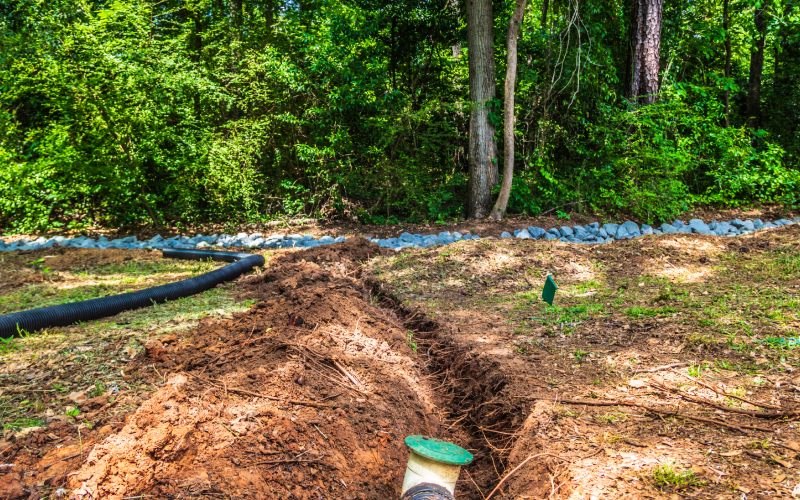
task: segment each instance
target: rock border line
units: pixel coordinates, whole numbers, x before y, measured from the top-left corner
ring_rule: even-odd
[[[164,237],[157,235],[147,240],[138,240],[135,235],[111,240],[102,235],[98,238],[53,236],[48,238],[22,239],[8,243],[0,238],[0,252],[38,250],[58,247],[111,249],[206,249],[214,247],[255,249],[308,248],[343,242],[345,237],[301,235],[297,234],[270,234],[240,232],[236,235],[226,234]],[[688,223],[678,220],[655,227],[645,224],[640,225],[629,220],[620,224],[595,222],[586,225],[562,226],[547,229],[535,226],[517,229],[512,233],[503,231],[498,238],[549,240],[580,244],[601,244],[651,235],[674,234],[696,234],[729,237],[800,223],[800,216],[792,219],[784,218],[766,222],[759,218],[754,219],[706,222],[700,219],[691,219]],[[398,250],[406,248],[424,248],[450,244],[458,241],[480,239],[479,235],[469,232],[446,231],[436,234],[413,234],[404,232],[395,238],[367,238],[382,247]]]

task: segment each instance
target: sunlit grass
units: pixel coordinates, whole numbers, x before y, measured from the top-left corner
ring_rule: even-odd
[[[0,295],[0,314],[38,307],[42,307],[97,298],[141,289],[187,278],[210,271],[220,266],[219,263],[208,261],[189,261],[166,259],[162,261],[147,261],[141,262],[133,260],[117,264],[111,264],[75,271],[50,272],[45,281],[27,284]]]

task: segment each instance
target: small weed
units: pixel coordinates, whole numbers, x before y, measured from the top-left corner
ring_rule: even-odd
[[[735,371],[735,365],[731,362],[729,360],[723,359],[718,359],[713,362],[715,363],[714,364],[715,368],[725,370],[731,371]]]
[[[626,309],[624,312],[627,316],[634,319],[649,318],[668,315],[676,312],[676,308],[667,306],[651,308],[649,307],[634,306]]]
[[[578,416],[578,413],[571,409],[563,406],[558,406],[556,412],[558,416],[565,417],[574,418]]]
[[[22,417],[13,420],[9,422],[3,423],[3,430],[16,431],[26,428],[43,426],[45,423],[45,421],[41,419]]]
[[[578,349],[573,352],[573,355],[576,361],[580,363],[581,362],[588,356],[592,353]]]
[[[692,332],[686,336],[686,340],[690,345],[695,346],[712,346],[718,343],[716,339],[712,335],[696,332]]]
[[[656,487],[661,490],[682,490],[704,485],[706,483],[698,477],[692,470],[677,470],[672,464],[665,464],[657,467],[652,471],[651,476],[653,482]]]
[[[94,383],[94,388],[87,394],[92,398],[102,396],[106,391],[107,389],[104,383],[100,381]]]
[[[418,345],[415,339],[415,335],[413,331],[412,330],[408,330],[406,334],[406,342],[408,346],[412,351],[416,353],[418,349]]]
[[[766,450],[771,447],[771,438],[764,438],[764,439],[752,441],[752,442],[748,444],[748,447],[752,449],[757,449]]]
[[[80,412],[79,408],[75,407],[71,407],[65,411],[65,415],[69,417],[76,418],[79,416],[81,412]]]
[[[659,294],[653,301],[653,303],[675,301],[681,301],[685,299],[689,296],[688,292],[684,290],[674,290],[671,285],[667,285]]]
[[[625,422],[628,418],[627,414],[620,412],[607,412],[609,413],[599,414],[594,416],[595,420],[601,423],[608,424],[615,424],[619,422]]]
[[[0,338],[0,355],[6,354],[15,350],[19,348],[19,346],[15,338],[12,337],[8,338]]]
[[[710,368],[710,364],[706,362],[702,362],[704,363],[690,365],[687,369],[688,373],[691,377],[697,378],[701,377],[703,372],[708,370]]]
[[[45,265],[45,258],[39,258],[29,263],[29,266],[35,270],[40,272],[45,275],[46,275],[52,272],[50,268]]]

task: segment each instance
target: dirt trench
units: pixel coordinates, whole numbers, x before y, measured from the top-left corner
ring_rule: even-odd
[[[100,438],[76,470],[66,472],[66,489],[79,498],[120,498],[141,495],[168,497],[222,496],[229,498],[398,498],[407,454],[402,438],[410,434],[426,434],[461,443],[476,455],[476,461],[463,476],[457,491],[459,498],[480,498],[476,488],[486,491],[502,472],[503,444],[524,413],[501,399],[505,380],[490,363],[449,342],[439,326],[417,312],[409,311],[380,290],[380,285],[363,281],[360,264],[383,250],[365,240],[351,240],[339,245],[285,254],[273,260],[264,272],[242,280],[241,295],[258,299],[252,309],[226,320],[205,320],[189,334],[149,341],[144,352],[128,369],[132,377],[159,377],[159,388],[115,429],[100,429]]]

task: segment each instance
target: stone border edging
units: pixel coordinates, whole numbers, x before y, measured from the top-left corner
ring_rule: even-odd
[[[22,239],[8,244],[0,238],[0,251],[19,251],[45,249],[54,247],[116,249],[207,249],[212,247],[258,249],[291,248],[307,248],[343,242],[345,237],[322,236],[317,239],[311,235],[287,234],[274,234],[266,236],[259,232],[250,234],[242,232],[236,235],[222,234],[187,236],[175,236],[164,239],[160,234],[143,242],[132,236],[110,240],[104,236],[94,239],[86,237],[69,238],[58,236],[48,238],[40,237],[33,240]],[[640,225],[630,220],[620,224],[594,222],[586,225],[553,227],[549,229],[533,226],[515,230],[513,235],[504,231],[499,237],[504,238],[556,240],[564,242],[583,244],[599,244],[651,235],[689,233],[731,237],[783,226],[800,223],[800,216],[790,220],[786,218],[765,222],[760,219],[704,222],[700,219],[691,219],[688,223],[678,220],[655,227],[644,224]],[[457,241],[479,239],[480,236],[469,232],[446,231],[436,234],[413,234],[405,232],[395,238],[367,238],[382,247],[398,250],[406,248],[425,248],[453,243]]]

